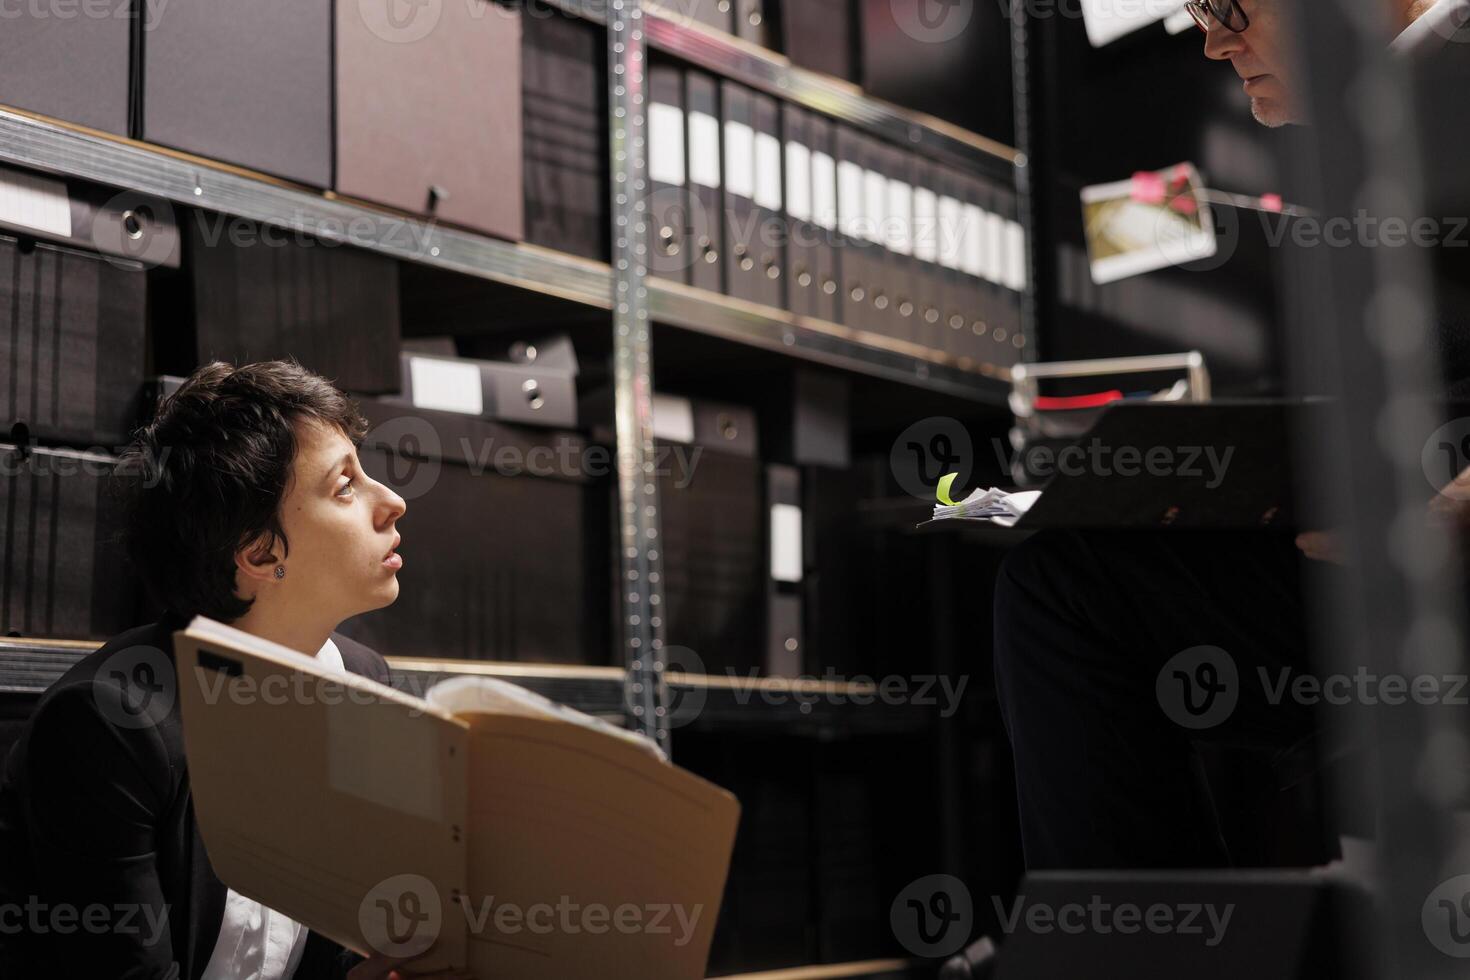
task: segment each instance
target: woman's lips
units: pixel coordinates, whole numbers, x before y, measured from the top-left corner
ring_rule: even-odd
[[[383,566],[396,571],[402,568],[403,562],[402,556],[395,552],[389,554],[382,562]]]

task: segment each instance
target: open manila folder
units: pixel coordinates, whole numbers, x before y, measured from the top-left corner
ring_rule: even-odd
[[[731,794],[665,761],[645,740],[572,722],[566,709],[541,710],[507,699],[477,677],[454,679],[452,696],[413,697],[359,676],[327,669],[315,659],[200,616],[174,635],[181,712],[195,813],[213,868],[229,887],[364,955],[419,956],[405,972],[463,968],[482,980],[557,977],[692,980],[703,976],[738,822],[739,804]]]

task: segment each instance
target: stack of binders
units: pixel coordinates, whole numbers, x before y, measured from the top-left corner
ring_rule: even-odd
[[[1026,244],[1013,190],[993,180],[939,164],[806,109],[669,62],[651,66],[649,128],[652,234],[650,269],[656,276],[862,331],[882,343],[896,341],[972,364],[1010,365],[1020,358],[1020,298],[1026,286]]]
[[[1022,341],[1018,341],[1020,298],[1026,284],[1025,237],[1016,215],[1015,192],[980,177],[936,164],[841,125],[835,139],[842,280],[842,321],[848,326],[973,362],[1007,365],[1016,361]]]
[[[111,492],[118,450],[127,442],[143,410],[149,265],[178,265],[178,234],[163,208],[148,209],[139,197],[3,168],[0,172],[0,362],[8,367],[0,373],[0,542],[0,634],[80,639],[105,637],[133,625],[141,604],[133,576],[126,574],[114,536],[121,526],[120,497]]]

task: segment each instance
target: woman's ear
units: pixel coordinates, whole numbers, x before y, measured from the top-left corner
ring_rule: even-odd
[[[235,560],[238,572],[248,580],[260,582],[277,580],[275,570],[281,561],[275,550],[276,538],[269,532],[263,532],[259,537],[236,551]]]

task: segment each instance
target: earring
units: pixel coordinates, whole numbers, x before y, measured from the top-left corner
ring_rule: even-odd
[[[274,574],[277,579],[281,579],[285,577],[286,571],[283,565],[277,565],[274,570]]]

